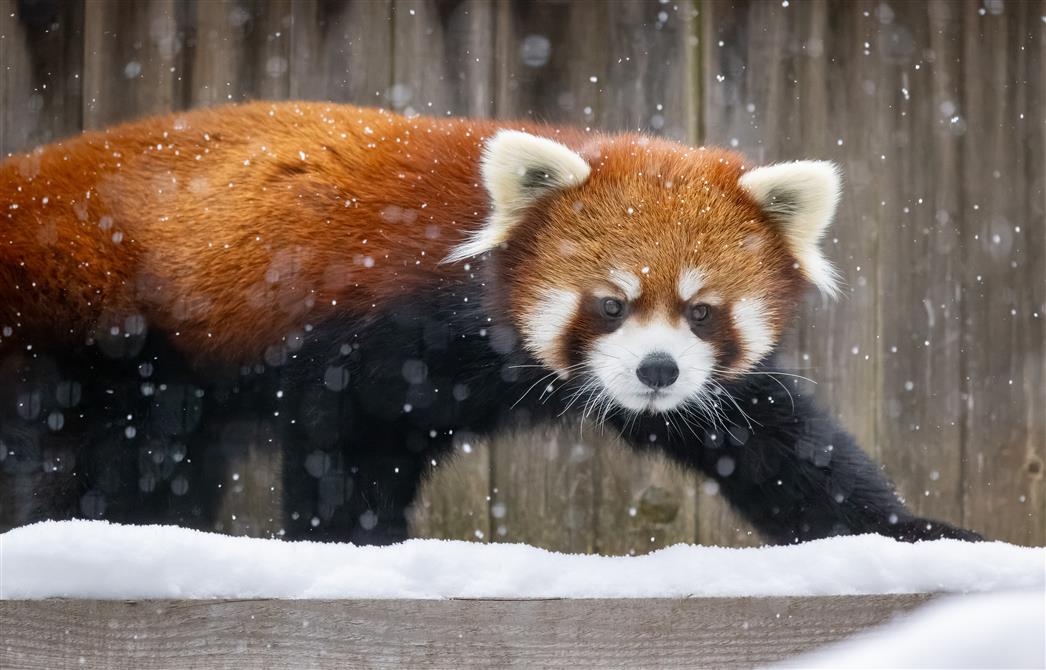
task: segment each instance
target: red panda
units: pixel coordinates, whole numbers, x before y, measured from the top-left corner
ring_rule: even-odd
[[[773,351],[808,286],[835,294],[837,276],[818,246],[839,199],[840,178],[834,165],[809,160],[750,169],[736,153],[630,134],[596,134],[569,128],[466,119],[408,118],[385,111],[321,103],[257,103],[174,114],[93,132],[8,159],[0,167],[0,367],[17,384],[0,395],[0,455],[6,479],[30,482],[3,495],[19,521],[84,515],[136,522],[160,519],[208,527],[215,485],[205,464],[244,436],[284,450],[284,528],[288,536],[389,543],[406,536],[406,514],[429,460],[449,452],[454,434],[492,434],[511,426],[579,414],[612,426],[639,449],[657,449],[719,481],[721,491],[772,542],[791,542],[841,533],[877,532],[905,540],[977,535],[910,515],[872,461],[811,399],[790,392],[774,375]]]

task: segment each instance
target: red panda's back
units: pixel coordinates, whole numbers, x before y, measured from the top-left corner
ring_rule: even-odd
[[[483,137],[495,126],[466,120],[410,119],[376,110],[318,103],[255,103],[144,120],[54,144],[0,163],[0,329],[0,347],[50,340],[81,342],[99,327],[110,331],[138,323],[170,333],[178,347],[197,359],[250,360],[289,333],[336,310],[364,313],[373,305],[405,293],[450,271],[437,262],[485,216],[486,196],[478,182],[478,161]]]

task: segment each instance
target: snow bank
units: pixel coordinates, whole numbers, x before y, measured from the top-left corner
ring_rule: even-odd
[[[973,668],[1046,668],[1046,599],[1040,589],[1032,592],[983,594],[943,600],[929,604],[886,626],[858,635],[843,642],[785,662],[776,667],[789,668]]]
[[[833,538],[794,546],[739,549],[678,545],[641,557],[609,557],[557,554],[525,545],[485,544],[418,539],[388,548],[242,538],[162,526],[121,526],[100,521],[44,522],[0,534],[0,598],[255,598],[627,597],[748,596],[984,591],[1006,589],[1043,589],[1046,582],[1046,550],[995,543],[971,544],[946,540],[909,545],[873,535]]]

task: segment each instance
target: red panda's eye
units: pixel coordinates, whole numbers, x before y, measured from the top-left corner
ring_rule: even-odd
[[[604,317],[611,319],[621,318],[624,312],[624,304],[619,300],[615,298],[604,298],[600,304],[601,311]]]
[[[706,322],[711,315],[711,308],[708,304],[700,303],[691,306],[689,310],[689,318],[694,323],[701,323]]]

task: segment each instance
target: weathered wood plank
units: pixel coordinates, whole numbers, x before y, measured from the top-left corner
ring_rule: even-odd
[[[596,116],[599,128],[640,131],[684,141],[697,141],[697,113],[700,101],[700,91],[693,86],[696,69],[696,51],[697,11],[693,3],[685,1],[669,4],[647,3],[619,3],[607,16],[606,43],[611,46],[603,51],[605,82]]]
[[[1029,478],[1028,492],[1023,502],[1029,511],[1019,514],[1031,530],[1025,541],[1031,544],[1046,544],[1046,451],[1046,413],[1040,410],[1046,403],[1046,353],[1042,349],[1046,344],[1046,298],[1041,291],[1040,284],[1039,303],[1030,305],[1033,319],[1037,319],[1038,329],[1029,324],[1026,334],[1031,336],[1032,348],[1039,347],[1038,366],[1034,356],[1027,356],[1025,365],[1027,370],[1024,386],[1029,401],[1025,405],[1030,451],[1025,469]],[[1038,241],[1028,240],[1026,250],[1027,257],[1037,270],[1040,277],[1046,277],[1046,135],[1040,124],[1037,147],[1033,137],[1026,143],[1028,191],[1027,209],[1038,223]],[[1046,23],[1040,23],[1033,44],[1029,44],[1028,71],[1033,75],[1046,69]],[[1037,82],[1032,76],[1025,90],[1028,110],[1046,110],[1046,87],[1041,76]],[[1046,7],[1041,2],[1038,14],[1046,16]],[[1035,24],[1033,11],[1031,22]]]
[[[22,4],[12,0],[0,0],[0,124],[0,157],[75,134],[81,127],[82,70],[84,45],[82,2]]]
[[[498,4],[497,9],[495,45],[498,50],[495,61],[498,67],[495,102],[496,115],[503,119],[524,118],[534,121],[567,122],[583,126],[591,123],[599,98],[598,89],[588,78],[599,75],[600,32],[592,27],[604,25],[605,3],[521,3],[507,2]]]
[[[1046,539],[1046,483],[1043,472],[1046,461],[1046,379],[1043,372],[1046,348],[1046,229],[1043,162],[1044,145],[1043,82],[1046,2],[1002,4],[982,13],[981,5],[968,1],[960,8],[963,16],[962,86],[965,96],[955,114],[964,131],[963,175],[964,271],[964,448],[964,522],[994,538],[1025,544],[1042,544]]]
[[[183,108],[187,105],[188,71],[185,54],[187,43],[192,36],[188,6],[175,0],[110,2],[105,0],[85,0],[85,36],[83,120],[85,128],[99,128],[121,121]]]
[[[958,159],[958,135],[940,111],[956,101],[958,33],[952,5],[946,2],[929,5],[903,4],[893,7],[888,15],[869,2],[873,17],[863,22],[855,42],[870,44],[875,87],[864,94],[864,109],[871,111],[878,128],[872,145],[862,147],[871,176],[865,210],[872,213],[868,223],[879,230],[877,342],[872,354],[878,365],[876,434],[883,463],[912,509],[919,514],[957,524],[962,522],[960,485],[961,467],[959,399],[954,390],[959,386],[961,309],[958,285],[960,268],[959,197],[962,182]],[[860,54],[852,52],[852,61],[858,61]]]
[[[454,453],[431,468],[420,490],[410,515],[410,537],[465,540],[487,542],[492,538],[491,505],[491,472],[490,447],[487,441],[465,434],[457,434],[455,438]]]
[[[193,6],[196,30],[191,49],[190,101],[192,106],[205,106],[263,98],[283,99],[289,96],[290,68],[290,46],[292,22],[292,3],[288,0],[196,0]]]
[[[638,555],[679,543],[694,543],[697,537],[697,477],[658,454],[635,452],[622,442],[608,435],[603,435],[597,449],[599,472],[599,497],[597,504],[596,546],[598,553],[606,555]]]
[[[290,93],[292,98],[317,99],[375,106],[385,106],[392,82],[392,0],[337,0],[330,2],[315,0],[300,0],[293,3],[292,34],[290,73]]]
[[[595,532],[597,508],[597,449],[599,442],[594,440],[590,429],[584,435],[578,423],[560,426],[543,426],[517,433],[509,433],[496,437],[491,446],[491,538],[496,541],[528,543],[555,551],[578,553],[593,553],[596,548]]]
[[[396,0],[393,13],[393,95],[389,102],[395,111],[441,116],[491,116],[493,109],[493,92],[495,69],[492,55],[494,51],[495,4],[473,0],[440,3],[433,0]]]
[[[881,290],[876,269],[882,250],[878,220],[882,197],[878,171],[873,163],[874,145],[880,138],[879,132],[867,133],[858,129],[879,123],[868,104],[867,81],[878,82],[883,76],[879,62],[865,55],[864,40],[877,41],[876,21],[867,17],[870,6],[856,5],[842,13],[833,4],[821,2],[807,6],[810,12],[804,28],[800,28],[791,47],[796,59],[792,78],[801,82],[791,90],[799,96],[800,133],[789,141],[788,153],[774,159],[819,158],[834,160],[843,171],[844,193],[836,220],[822,243],[829,257],[834,261],[843,281],[843,296],[834,301],[811,292],[798,321],[799,347],[794,362],[799,373],[818,382],[814,389],[800,381],[795,385],[804,393],[813,393],[874,457],[882,457],[877,431],[877,305]],[[775,115],[771,107],[761,113]]]
[[[141,670],[195,668],[218,670],[227,668],[464,667],[662,668],[673,667],[748,668],[786,658],[883,622],[926,601],[930,595],[912,595],[793,598],[581,600],[400,600],[86,601],[0,601],[0,665],[7,670],[60,670],[83,667]]]

